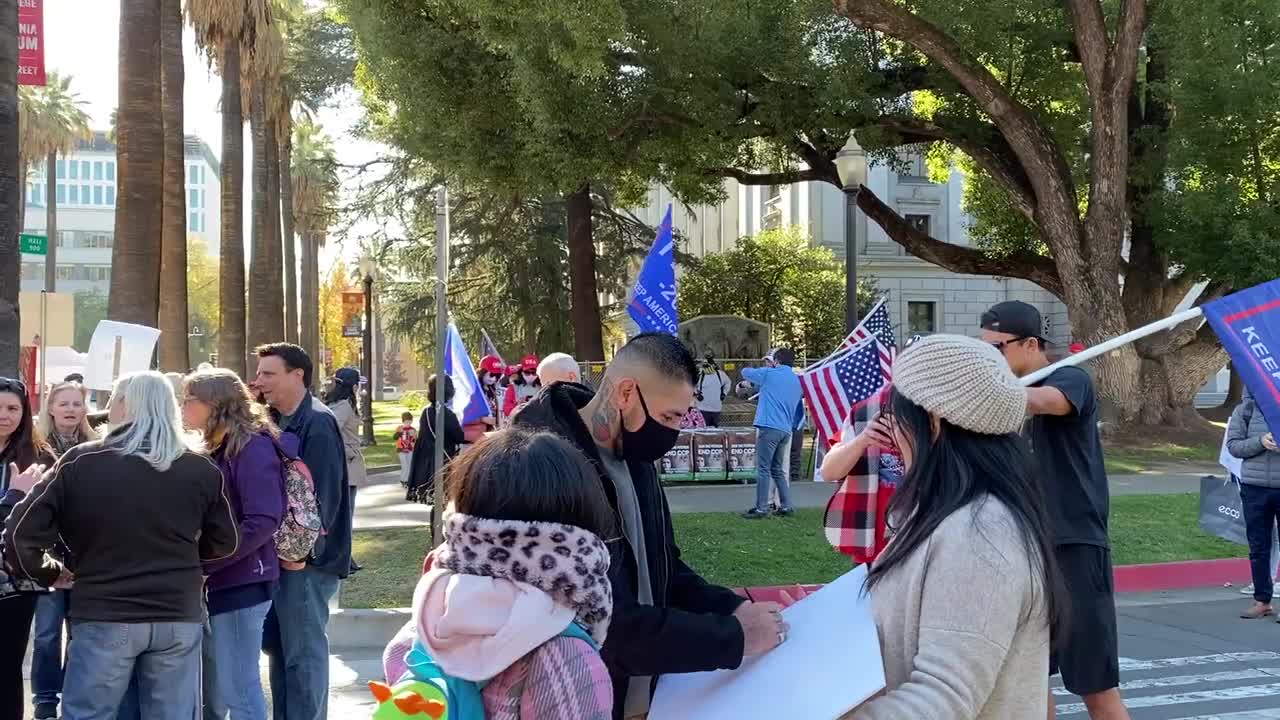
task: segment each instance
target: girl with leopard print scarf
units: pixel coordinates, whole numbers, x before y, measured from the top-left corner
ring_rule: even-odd
[[[417,640],[447,675],[483,684],[484,717],[499,720],[611,720],[613,705],[612,683],[597,649],[606,636],[612,611],[612,590],[607,576],[610,558],[605,539],[615,536],[616,519],[592,468],[581,452],[554,434],[512,428],[489,435],[462,454],[449,468],[442,544],[429,555],[428,568],[415,588],[412,619],[384,651],[384,671],[389,684],[407,676],[406,656]]]

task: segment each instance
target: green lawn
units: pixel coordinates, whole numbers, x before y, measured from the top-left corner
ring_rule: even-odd
[[[1106,471],[1110,474],[1136,474],[1163,466],[1181,463],[1216,464],[1220,450],[1220,443],[1195,443],[1157,442],[1143,447],[1130,445],[1108,446],[1105,450]]]
[[[373,407],[375,439],[377,444],[363,449],[366,466],[372,468],[391,466],[398,466],[393,436],[396,427],[401,424],[401,414],[408,409],[398,402],[374,402]],[[419,413],[414,413],[416,426]]]
[[[713,582],[733,587],[801,583],[819,583],[829,581],[849,568],[849,560],[830,549],[821,531],[822,511],[804,509],[791,518],[747,521],[731,513],[677,514],[674,518],[676,536],[686,562]],[[1111,531],[1115,564],[1128,564],[1247,556],[1247,549],[1201,533],[1197,523],[1198,497],[1193,494],[1117,497],[1112,499]],[[366,568],[343,586],[343,607],[407,607],[424,556],[429,548],[429,530],[424,527],[361,531],[355,532],[355,555]]]

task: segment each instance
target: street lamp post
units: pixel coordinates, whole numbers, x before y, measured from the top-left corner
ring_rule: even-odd
[[[846,269],[846,332],[852,333],[860,319],[856,303],[857,291],[857,257],[858,251],[857,194],[867,181],[868,175],[868,164],[865,151],[851,134],[848,143],[840,150],[835,159],[835,163],[842,183],[845,201],[844,208],[845,257]]]
[[[362,426],[363,441],[367,445],[375,445],[372,407],[373,389],[373,364],[372,332],[373,324],[372,302],[375,265],[372,259],[367,256],[360,260],[361,270],[364,274],[363,285],[365,319],[363,333],[363,354],[362,373],[366,379],[366,390],[363,401]]]
[[[437,268],[435,293],[436,333],[435,363],[436,385],[435,428],[444,429],[446,401],[445,347],[448,333],[448,305],[447,300],[450,232],[449,203],[447,186],[442,182],[436,189],[436,254]],[[433,547],[442,541],[443,474],[441,470],[444,462],[444,448],[442,434],[436,434],[434,441],[434,467],[436,475],[433,484],[433,496],[431,516]]]

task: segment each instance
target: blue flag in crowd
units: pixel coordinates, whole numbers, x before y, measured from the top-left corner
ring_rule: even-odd
[[[452,380],[455,392],[450,407],[462,424],[473,422],[490,414],[490,410],[480,390],[480,384],[473,365],[455,324],[450,321],[446,345],[444,371]]]
[[[1234,368],[1250,391],[1271,428],[1280,430],[1280,278],[1262,284],[1205,304],[1203,308],[1204,314],[1229,354]]]
[[[660,332],[676,335],[678,323],[674,259],[674,245],[672,227],[672,210],[670,204],[651,250],[645,261],[637,278],[627,310],[630,316],[642,332]]]

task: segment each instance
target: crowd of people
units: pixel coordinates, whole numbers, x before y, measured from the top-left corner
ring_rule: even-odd
[[[75,384],[54,387],[38,431],[22,384],[0,382],[0,432],[5,524],[0,601],[0,717],[22,717],[21,662],[36,618],[33,694],[39,717],[92,718],[205,718],[313,720],[327,717],[329,603],[340,580],[358,569],[351,556],[352,505],[366,474],[357,439],[359,373],[339,369],[323,399],[314,397],[311,359],[296,345],[259,347],[257,373],[249,384],[227,370],[202,369],[174,384],[156,372],[122,376],[111,395],[109,426],[100,437],[85,420],[84,390]],[[644,718],[661,675],[733,668],[788,641],[782,603],[754,602],[705,580],[682,559],[655,463],[673,448],[692,413],[716,423],[731,381],[710,357],[699,363],[677,337],[646,332],[622,346],[591,389],[570,356],[525,357],[513,372],[493,356],[481,359],[479,383],[489,409],[477,434],[449,410],[454,380],[432,381],[419,424],[407,413],[394,435],[409,496],[427,501],[442,481],[444,542],[429,552],[413,595],[412,617],[383,653],[385,681],[371,684],[375,699],[409,714],[466,707],[477,716],[509,720]],[[1048,364],[1037,311],[1023,303],[1001,303],[982,316],[981,339],[938,334],[914,341],[895,361],[893,383],[857,409],[822,462],[822,473],[844,492],[873,497],[872,511],[844,513],[857,561],[866,564],[888,687],[846,715],[861,720],[915,717],[1003,719],[1054,716],[1048,677],[1058,671],[1095,720],[1123,719],[1107,526],[1108,500],[1092,381],[1084,370],[1065,367],[1027,389],[1017,379]],[[780,348],[763,367],[743,374],[758,390],[759,486],[749,517],[792,512],[782,457],[803,417],[793,352]],[[261,652],[270,658],[271,709],[257,674]],[[444,467],[434,467],[435,442],[443,443]],[[63,618],[70,638],[61,675]]]

